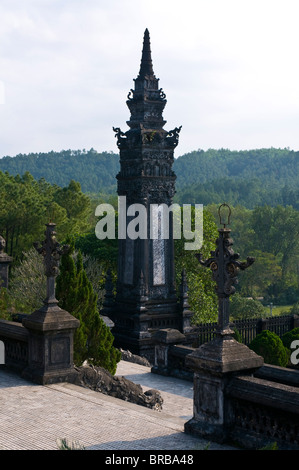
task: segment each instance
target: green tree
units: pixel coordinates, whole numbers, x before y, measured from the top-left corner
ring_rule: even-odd
[[[260,249],[264,252],[272,253],[275,256],[280,255],[281,259],[282,275],[284,279],[292,271],[287,269],[294,259],[294,255],[299,247],[299,212],[290,206],[285,207],[277,206],[273,208],[269,206],[255,208],[252,215],[252,224],[255,234],[256,241]]]
[[[296,302],[292,307],[289,312],[290,315],[299,315],[299,302]]]
[[[57,278],[56,287],[56,292],[59,305],[80,320],[80,326],[76,331],[74,337],[74,362],[79,366],[86,360],[97,366],[103,367],[113,374],[116,372],[116,368],[121,356],[120,351],[113,346],[114,338],[110,330],[106,325],[100,316],[97,305],[97,295],[95,294],[84,270],[81,252],[78,252],[76,263],[72,255],[74,251],[74,244],[71,242],[71,250],[66,254],[61,257],[60,268],[60,273]]]
[[[0,233],[6,240],[7,253],[14,257],[14,265],[22,259],[23,253],[29,250],[34,242],[44,236],[45,224],[50,221],[56,222],[61,240],[70,234],[86,232],[90,230],[91,224],[90,200],[88,196],[82,193],[79,183],[71,181],[67,188],[63,188],[47,183],[44,178],[37,182],[30,173],[26,172],[22,177],[0,172]]]
[[[249,348],[264,358],[265,363],[266,363],[283,367],[287,366],[289,356],[287,350],[284,345],[280,337],[274,333],[268,330],[264,330],[253,339],[249,345]]]
[[[35,310],[41,307],[46,296],[46,277],[44,271],[43,257],[33,248],[24,253],[21,261],[13,267],[8,291],[11,298],[14,302],[18,310],[24,313],[30,314]]]
[[[218,234],[217,228],[211,213],[204,209],[203,212],[203,245],[200,250],[184,250],[185,238],[175,240],[175,257],[176,279],[177,288],[181,281],[181,272],[185,269],[188,287],[189,301],[191,309],[194,313],[192,320],[195,325],[202,322],[216,321],[218,309],[217,299],[215,291],[215,285],[210,270],[203,268],[195,257],[195,253],[201,252],[204,258],[210,256],[210,252],[215,249],[215,244]],[[194,207],[192,213],[192,223],[194,223]]]
[[[252,210],[250,210],[245,207],[238,204],[235,206],[231,206],[231,212],[230,223],[229,228],[231,228],[234,245],[238,246],[238,253],[243,257],[248,255],[254,248],[254,231],[252,227],[251,220]],[[219,216],[218,214],[219,204],[210,204],[205,208],[212,213],[216,224],[220,223],[219,222]]]
[[[65,209],[67,214],[67,226],[63,227],[64,232],[69,235],[86,231],[90,227],[89,219],[91,216],[91,206],[89,197],[81,191],[81,184],[73,180],[72,179],[67,187],[57,189],[57,190],[54,196],[55,202]]]
[[[11,320],[11,314],[15,312],[15,308],[14,303],[11,298],[7,289],[0,286],[0,318],[3,319],[7,320]]]
[[[3,198],[4,204],[1,204],[0,215],[0,231],[6,241],[8,254],[18,258],[21,254],[25,247],[28,247],[33,241],[34,234],[41,233],[43,229],[42,222],[45,212],[42,195],[39,194],[38,185],[29,173],[25,173],[23,178],[17,177],[13,177],[7,174],[0,174],[1,198]]]
[[[264,308],[262,304],[258,301],[253,299],[249,299],[241,296],[239,293],[235,293],[235,294],[231,296],[230,303],[230,314],[233,320],[255,318],[262,318],[264,314]]]
[[[280,281],[282,276],[282,270],[276,258],[273,254],[260,251],[261,250],[251,250],[250,255],[254,257],[255,261],[248,271],[241,272],[239,277],[242,295],[249,297],[263,297],[267,291],[268,287]]]
[[[96,237],[94,227],[93,230],[85,234],[82,234],[76,237],[75,242],[75,247],[79,250],[86,255],[91,257],[99,261],[103,265],[106,270],[109,268],[115,273],[117,268],[118,246],[118,239],[108,239],[100,240]]]

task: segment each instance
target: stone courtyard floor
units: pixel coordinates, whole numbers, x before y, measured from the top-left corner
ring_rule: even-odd
[[[74,385],[65,383],[42,386],[31,383],[4,369],[0,369],[0,450],[58,450],[57,439],[65,438],[70,442],[77,442],[87,450],[118,450],[123,451],[164,450],[188,450],[192,451],[203,450],[228,450],[233,448],[216,444],[188,435],[184,433],[184,423],[192,417],[193,397],[192,382],[152,374],[149,367],[122,361],[118,364],[117,375],[122,375],[143,387],[144,391],[150,388],[159,389],[164,400],[162,411],[156,411]]]

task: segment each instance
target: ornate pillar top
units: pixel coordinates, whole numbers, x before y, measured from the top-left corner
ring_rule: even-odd
[[[66,245],[61,246],[58,242],[56,238],[56,232],[55,230],[56,226],[55,222],[46,224],[45,239],[40,245],[37,241],[33,244],[38,253],[44,257],[44,264],[45,274],[47,278],[47,297],[44,303],[47,304],[51,303],[56,305],[58,302],[55,297],[55,278],[59,272],[59,263],[60,259],[63,254],[68,252],[70,246]]]
[[[218,298],[219,305],[218,310],[218,324],[221,334],[229,334],[233,333],[229,326],[229,297],[236,292],[234,285],[238,283],[237,275],[239,271],[247,269],[256,259],[248,256],[246,262],[239,261],[239,254],[234,252],[232,248],[233,241],[230,237],[231,230],[226,227],[230,222],[231,208],[226,204],[222,204],[219,208],[218,214],[223,228],[218,229],[219,235],[218,239],[216,241],[216,250],[211,252],[211,257],[203,261],[201,253],[195,255],[202,266],[209,267],[212,271],[212,276],[216,283],[216,291]],[[228,211],[227,220],[221,211],[225,206]]]
[[[174,129],[168,132],[163,128],[166,123],[163,117],[163,111],[166,104],[166,96],[163,90],[159,86],[159,79],[154,75],[151,51],[149,32],[147,28],[144,33],[143,45],[140,69],[137,78],[134,79],[135,84],[133,89],[131,89],[127,97],[127,105],[130,111],[130,119],[126,122],[130,129],[124,133],[119,127],[113,127],[117,140],[117,144],[120,150],[128,151],[130,155],[123,158],[135,158],[132,154],[133,150],[144,148],[155,151],[155,153],[163,148],[163,149],[172,151],[177,145],[181,126]]]
[[[56,238],[57,233],[55,232],[56,224],[51,222],[51,223],[46,224],[45,239],[40,245],[40,247],[38,241],[33,244],[38,253],[44,257],[45,275],[48,277],[56,277],[59,272],[58,268],[60,259],[63,254],[67,253],[69,249],[69,245],[65,245],[61,246],[58,242]]]
[[[81,322],[70,313],[58,306],[58,301],[55,296],[55,279],[59,271],[58,267],[61,256],[69,250],[69,246],[65,245],[61,246],[56,239],[56,223],[46,223],[45,240],[41,243],[35,242],[33,245],[39,254],[43,255],[45,274],[47,278],[47,292],[45,300],[43,301],[44,305],[22,320],[22,324],[30,330],[43,332],[44,335],[50,332],[57,332],[65,330],[71,330],[78,327]],[[65,346],[65,349],[61,348],[60,352],[67,351],[70,343]],[[46,353],[45,363],[47,362],[49,354]],[[62,359],[62,364],[65,358]],[[29,362],[29,369],[31,368]]]

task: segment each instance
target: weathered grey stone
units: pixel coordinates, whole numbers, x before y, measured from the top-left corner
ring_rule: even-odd
[[[130,91],[127,102],[130,113],[130,119],[127,123],[130,129],[123,133],[120,128],[114,128],[120,155],[120,170],[117,176],[117,191],[119,198],[119,229],[123,233],[118,242],[118,271],[115,300],[113,306],[110,298],[108,304],[109,316],[115,324],[112,331],[115,338],[115,347],[127,349],[138,355],[145,356],[153,363],[154,347],[151,333],[162,328],[169,327],[185,330],[190,330],[190,315],[185,306],[179,303],[175,285],[173,221],[173,213],[165,209],[171,208],[175,190],[175,181],[176,177],[172,168],[174,160],[174,150],[177,146],[181,127],[168,131],[164,129],[163,111],[166,104],[165,95],[159,85],[159,79],[153,74],[149,33],[146,28],[144,37],[142,57],[139,75],[135,80],[134,90]],[[144,220],[139,227],[139,231],[146,229],[142,235],[134,238],[127,234],[135,214],[127,214],[128,208],[138,203],[143,209]],[[166,223],[170,231],[166,233]]]
[[[62,254],[67,252],[69,248],[67,245],[62,246],[57,242],[55,229],[56,225],[55,223],[46,224],[45,238],[40,247],[38,243],[33,244],[37,250],[44,258],[44,262],[45,274],[47,278],[47,295],[43,306],[26,317],[22,319],[22,323],[29,333],[28,344],[28,366],[23,372],[23,377],[40,384],[46,384],[67,381],[74,381],[76,374],[73,365],[73,337],[75,329],[79,327],[80,322],[68,312],[62,309],[58,305],[58,301],[55,296],[55,279],[58,273],[58,266],[59,260]]]
[[[299,391],[297,387],[274,382],[271,380],[266,380],[259,378],[245,375],[245,376],[234,377],[230,382],[227,388],[227,392],[231,396],[252,403],[257,403],[264,406],[269,406],[270,403],[273,408],[280,410],[287,411],[299,415]]]
[[[90,365],[84,365],[80,367],[75,367],[77,374],[76,384],[80,385],[105,394],[114,397],[153,409],[160,410],[162,409],[163,399],[159,391],[153,389],[143,392],[141,385],[135,383],[122,376],[114,376],[102,367],[97,367]]]
[[[157,331],[153,336],[153,342],[155,346],[155,351],[154,364],[151,370],[153,373],[157,373],[163,375],[172,375],[169,366],[169,350],[171,346],[181,343],[185,341],[185,335],[178,330],[170,328],[166,328]]]
[[[267,364],[265,364],[255,372],[254,376],[263,379],[278,383],[292,386],[299,387],[299,371],[291,368],[285,368],[278,366]]]
[[[234,421],[234,414],[231,401],[226,393],[226,389],[230,381],[233,374],[242,371],[250,374],[263,365],[263,358],[257,355],[246,346],[238,342],[228,335],[219,335],[212,341],[204,344],[186,357],[185,364],[194,371],[194,415],[192,419],[185,424],[185,431],[189,433],[212,439],[221,443],[225,442],[229,439],[231,427]]]
[[[209,342],[204,344],[186,357],[186,365],[195,371],[207,371],[212,374],[223,374],[231,372],[253,369],[256,369],[262,366],[264,362],[263,358],[255,353],[244,344],[240,343],[230,336],[226,336],[222,337],[218,336]]]
[[[150,367],[151,365],[150,361],[146,358],[132,353],[128,350],[124,350],[120,348],[122,359],[128,362],[130,362]]]
[[[161,329],[155,332],[152,336],[153,341],[157,344],[161,343],[164,344],[176,344],[185,341],[185,337],[183,333],[176,329],[168,328],[164,328],[166,329]]]
[[[233,331],[230,326],[229,313],[229,298],[235,291],[238,271],[246,269],[254,262],[254,258],[248,257],[246,262],[238,261],[239,255],[231,249],[233,242],[230,236],[230,229],[225,228],[229,222],[229,218],[223,222],[221,209],[226,206],[229,210],[230,217],[230,208],[224,203],[219,208],[220,223],[225,227],[218,229],[219,236],[216,242],[216,250],[211,252],[211,257],[203,262],[201,254],[196,255],[201,265],[212,269],[212,276],[216,284],[216,290],[218,298],[218,324],[216,336],[212,341],[204,344],[185,358],[185,365],[194,371],[194,411],[193,418],[185,424],[185,431],[221,442],[225,442],[229,438],[235,417],[231,401],[226,393],[226,389],[233,375],[241,372],[251,374],[264,364],[263,358],[255,353],[246,346],[236,341],[233,337]]]

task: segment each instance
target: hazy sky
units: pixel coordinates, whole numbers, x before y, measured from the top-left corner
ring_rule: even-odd
[[[167,97],[167,103],[164,113],[166,131],[182,125],[176,156],[200,148],[227,148],[235,150],[269,147],[288,147],[299,151],[299,26],[299,0],[74,0],[0,0],[0,156],[65,149],[91,149],[118,152],[112,126],[128,129],[129,110],[126,105],[127,96],[139,71],[144,29],[149,28],[154,71]]]

